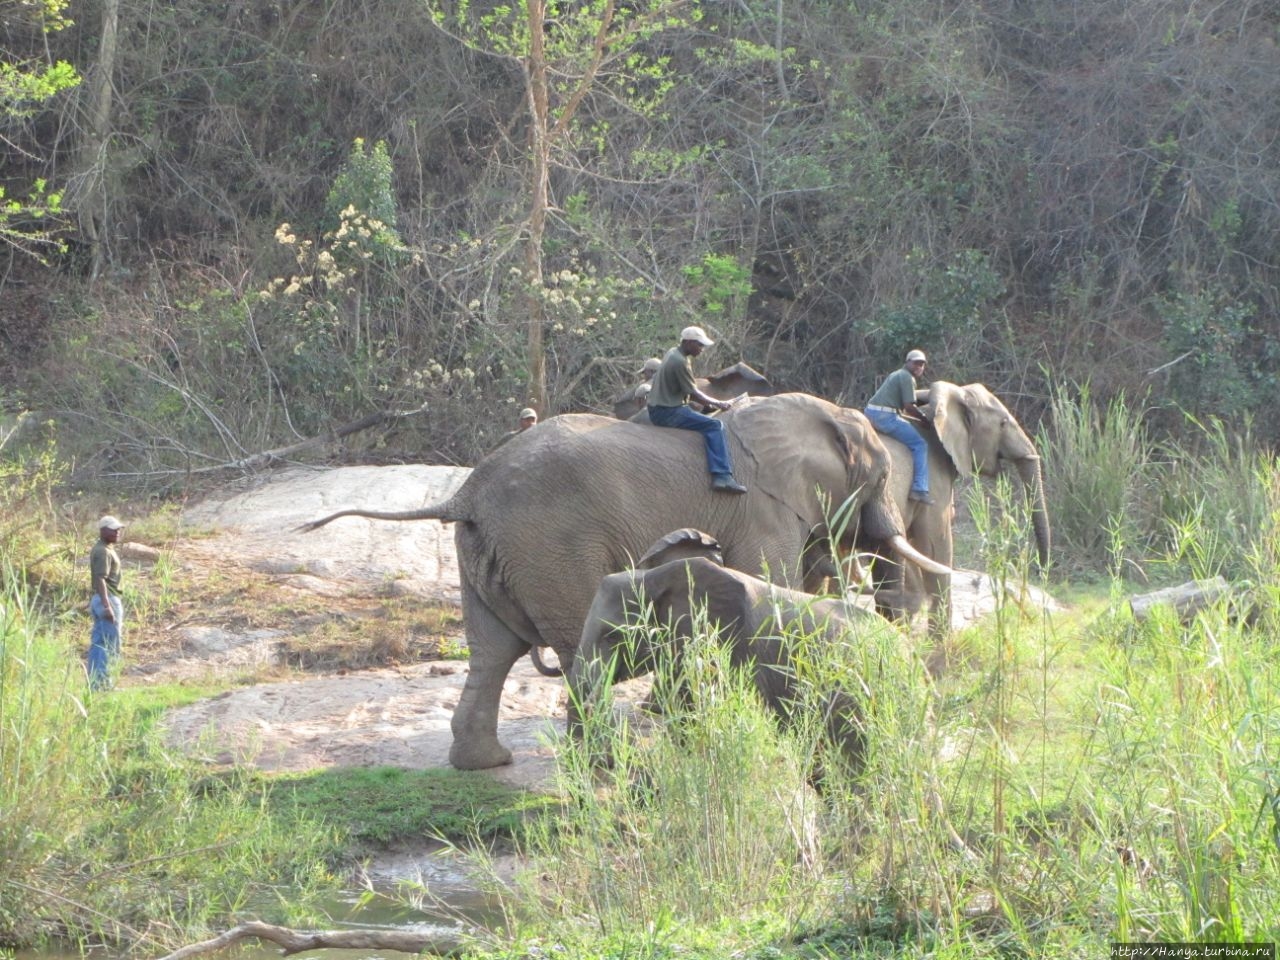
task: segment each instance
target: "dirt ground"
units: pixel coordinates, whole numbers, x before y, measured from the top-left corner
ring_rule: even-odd
[[[458,571],[451,530],[434,521],[388,522],[346,517],[310,534],[296,531],[297,525],[346,507],[410,510],[448,495],[468,476],[466,467],[386,466],[287,470],[227,489],[184,513],[187,534],[169,547],[176,580],[189,590],[162,627],[130,643],[123,683],[145,684],[169,679],[232,676],[247,685],[172,712],[166,722],[170,742],[215,763],[236,761],[278,771],[299,771],[341,765],[392,765],[418,769],[445,766],[451,738],[449,722],[467,672],[465,659],[435,659],[439,652],[462,651]],[[495,779],[534,788],[545,783],[553,765],[554,740],[564,730],[563,682],[539,675],[525,658],[513,669],[504,693],[498,736],[515,752],[514,764],[491,771]],[[956,626],[966,625],[994,608],[990,588],[981,575],[965,574],[954,583]],[[336,649],[356,631],[370,643],[345,645],[383,650],[369,662],[393,665],[363,668],[339,657],[326,670],[324,634]],[[436,618],[426,625],[411,618],[418,609]]]

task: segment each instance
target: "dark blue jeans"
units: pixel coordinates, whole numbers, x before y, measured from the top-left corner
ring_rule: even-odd
[[[668,407],[650,405],[648,409],[650,421],[657,426],[697,431],[703,435],[709,472],[714,476],[732,476],[733,468],[727,446],[725,425],[718,419],[701,414],[686,406]]]
[[[898,440],[908,447],[913,457],[913,477],[911,487],[912,491],[927,493],[929,489],[928,462],[927,464],[928,447],[926,441],[915,428],[898,414],[880,410],[866,410],[865,413],[877,432]]]

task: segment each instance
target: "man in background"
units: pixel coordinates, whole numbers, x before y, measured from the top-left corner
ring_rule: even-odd
[[[105,689],[111,687],[113,670],[120,653],[123,621],[123,607],[121,597],[121,562],[114,548],[119,539],[124,526],[116,517],[107,514],[99,520],[99,538],[90,552],[91,597],[90,608],[92,620],[91,640],[88,654],[87,667],[90,686],[94,689]]]

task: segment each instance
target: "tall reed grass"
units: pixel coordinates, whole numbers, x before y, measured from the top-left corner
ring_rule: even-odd
[[[1054,526],[1057,565],[1068,572],[1112,575],[1129,580],[1165,580],[1222,575],[1232,580],[1250,576],[1259,556],[1272,550],[1277,527],[1273,507],[1278,482],[1276,453],[1260,441],[1247,420],[1234,430],[1220,420],[1187,418],[1182,433],[1157,442],[1143,426],[1142,409],[1121,396],[1104,405],[1097,403],[1087,386],[1060,388],[1052,397],[1050,422],[1040,433],[1040,447],[1045,452],[1048,501]]]

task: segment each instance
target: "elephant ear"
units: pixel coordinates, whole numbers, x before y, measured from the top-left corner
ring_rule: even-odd
[[[704,391],[718,399],[732,399],[740,395],[763,396],[771,394],[774,390],[768,379],[745,363],[740,362],[707,376]]]
[[[699,530],[691,528],[683,528],[667,534],[654,543],[634,564],[634,570],[650,570],[671,561],[688,559],[697,557],[707,559],[722,567],[724,563],[721,546],[715,538]]]
[[[961,477],[972,477],[974,465],[974,453],[972,441],[971,424],[964,388],[944,381],[936,381],[930,386],[928,403],[922,407],[922,411],[932,422],[938,437]]]

